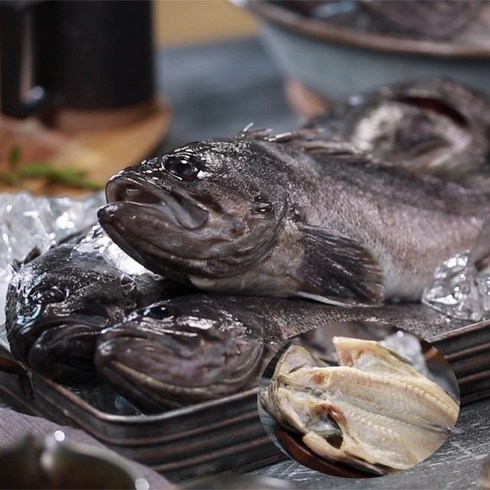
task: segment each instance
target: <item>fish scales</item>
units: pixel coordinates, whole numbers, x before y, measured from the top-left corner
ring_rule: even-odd
[[[329,158],[327,162],[317,156],[320,163],[315,167],[316,175],[309,183],[309,193],[301,192],[291,198],[295,202],[304,202],[305,221],[310,224],[336,230],[362,244],[375,256],[384,272],[385,297],[398,297],[410,300],[419,299],[423,289],[432,276],[434,264],[440,263],[442,257],[451,257],[455,251],[470,248],[473,244],[490,210],[488,199],[465,191],[459,187],[426,179],[412,178],[406,173],[367,166],[362,160],[352,161],[347,164],[343,160],[336,161]],[[301,189],[301,183],[312,170],[310,165],[304,172],[292,171],[289,177],[292,189]],[[317,200],[322,203],[321,207],[317,205]]]

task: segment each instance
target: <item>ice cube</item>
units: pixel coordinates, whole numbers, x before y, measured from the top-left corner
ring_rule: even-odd
[[[435,271],[433,283],[423,291],[422,302],[452,317],[466,320],[477,321],[483,319],[484,309],[483,302],[484,302],[482,286],[479,279],[479,275],[474,263],[471,251],[467,250],[460,253],[446,261]]]

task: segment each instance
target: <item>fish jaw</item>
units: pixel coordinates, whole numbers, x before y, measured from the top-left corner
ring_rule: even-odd
[[[114,383],[130,398],[145,405],[177,406],[189,401],[201,401],[231,394],[248,385],[256,380],[264,348],[263,337],[257,332],[252,332],[235,319],[215,317],[181,316],[155,321],[132,314],[127,320],[104,331],[98,342],[95,359],[98,370],[105,378]]]
[[[78,317],[56,318],[50,325],[48,321],[41,325],[44,329],[30,345],[28,349],[24,354],[24,359],[33,370],[57,382],[74,386],[81,386],[93,384],[98,378],[93,360],[97,336],[107,322],[102,319],[98,322],[92,317]]]
[[[209,289],[213,289],[214,279],[217,283],[216,290],[222,290],[220,279],[242,274],[263,261],[270,253],[284,225],[285,208],[277,220],[271,221],[260,215],[247,215],[247,210],[235,210],[226,214],[207,209],[207,219],[198,227],[183,227],[181,222],[173,218],[176,215],[166,211],[166,206],[124,201],[115,201],[101,208],[98,213],[99,221],[108,234],[125,252],[150,270],[181,282],[199,287],[200,283],[210,283]],[[244,216],[243,220],[236,216]]]

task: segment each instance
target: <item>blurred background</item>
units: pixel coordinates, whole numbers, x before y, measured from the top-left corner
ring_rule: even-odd
[[[249,13],[237,7],[228,0],[156,0],[154,4],[154,15],[155,37],[157,44],[165,46],[203,42],[215,41],[223,39],[234,39],[258,34],[257,22]]]
[[[298,128],[304,120],[330,108],[338,102],[381,85],[422,78],[450,77],[487,93],[490,74],[490,3],[465,0],[412,1],[370,0],[343,1],[297,0],[284,1],[230,0],[49,1],[4,1],[0,2],[0,110],[0,189],[14,192],[23,187],[35,193],[69,192],[52,184],[75,183],[84,191],[99,188],[119,169],[186,142],[218,136],[233,136],[249,124],[281,132]]]

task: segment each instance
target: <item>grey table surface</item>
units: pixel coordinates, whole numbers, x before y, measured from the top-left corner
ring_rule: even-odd
[[[284,95],[281,75],[258,40],[252,39],[239,41],[161,50],[158,54],[158,88],[163,92],[173,111],[173,119],[169,134],[158,150],[164,151],[183,143],[218,136],[232,136],[252,121],[257,128],[270,128],[278,132],[286,131],[297,127],[302,122],[289,108]],[[288,460],[253,472],[259,474],[294,481],[303,488],[402,489],[456,489],[479,488],[478,480],[483,461],[490,453],[490,399],[463,407],[456,428],[443,446],[431,457],[412,469],[392,476],[369,479],[349,479],[330,476],[308,469],[292,460]]]

